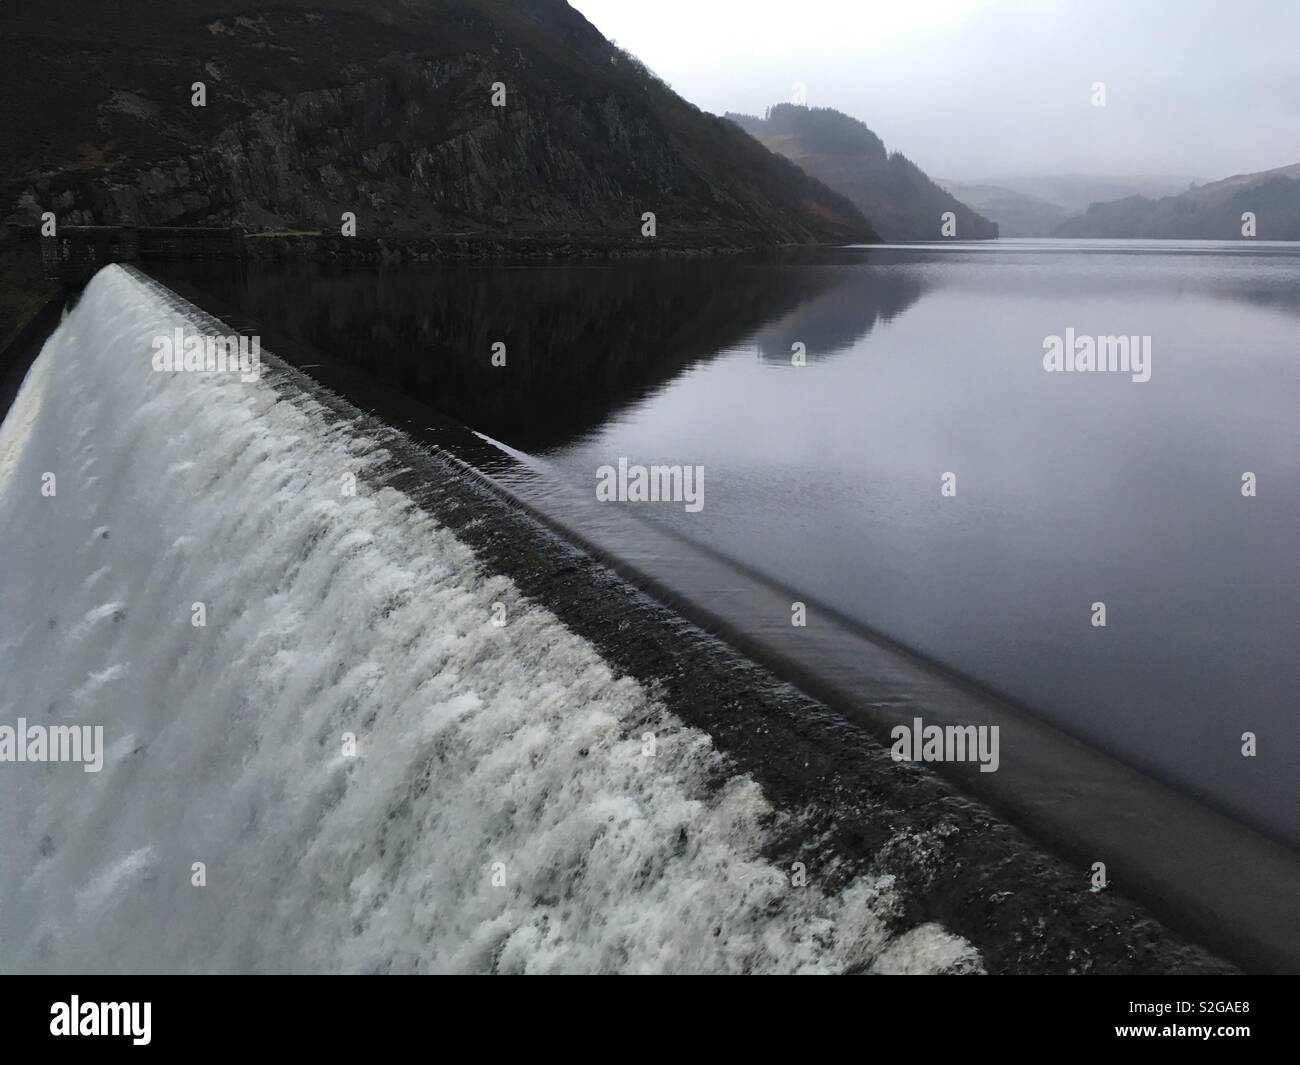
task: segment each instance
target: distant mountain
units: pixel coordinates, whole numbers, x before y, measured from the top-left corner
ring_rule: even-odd
[[[1193,188],[1178,195],[1153,199],[1137,195],[1111,202],[1094,203],[1083,213],[1067,219],[1058,229],[1058,235],[1072,237],[1183,239],[1243,239],[1243,215],[1250,211],[1255,217],[1255,235],[1262,240],[1300,240],[1300,163],[1257,173],[1240,175]]]
[[[872,241],[877,235],[858,209],[727,122],[687,103],[562,0],[133,0],[43,0],[38,4],[0,4],[0,61],[6,88],[0,99],[0,219],[31,221],[52,209],[62,223],[222,224],[339,230],[341,212],[355,211],[360,236],[487,235],[495,237],[548,236],[640,245],[643,212],[655,212],[659,241],[670,244],[749,246],[783,243]],[[193,106],[194,82],[204,83],[206,106]]]
[[[981,183],[1007,188],[1017,193],[1060,206],[1070,215],[1084,211],[1091,203],[1115,200],[1137,195],[1155,198],[1182,193],[1197,182],[1190,176],[1152,175],[1100,176],[1073,174],[1025,176],[991,176]]]
[[[1092,203],[1119,199],[1138,195],[1156,197],[1180,193],[1195,183],[1190,178],[1157,176],[1120,177],[1099,177],[1069,174],[1025,177],[1010,177],[976,181],[936,179],[940,185],[999,225],[1002,237],[1048,237],[1057,235],[1057,228],[1070,216],[1083,211]]]
[[[1051,236],[1069,213],[1063,206],[1003,186],[936,179],[937,183],[984,216],[997,224],[1000,237],[1014,238]]]
[[[924,172],[899,152],[888,153],[881,139],[860,121],[833,109],[780,104],[769,109],[764,118],[731,113],[726,116],[775,152],[786,157],[857,205],[886,240],[942,240],[943,215],[948,211],[955,215],[956,239],[990,239],[998,237],[998,227],[930,180]]]

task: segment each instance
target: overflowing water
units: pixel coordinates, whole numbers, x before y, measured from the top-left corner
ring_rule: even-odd
[[[599,510],[623,509],[788,589],[789,597],[861,624],[1027,707],[1038,717],[1291,846],[1300,846],[1300,734],[1293,724],[1300,681],[1300,569],[1293,563],[1300,516],[1300,361],[1298,347],[1300,244],[1243,241],[1004,241],[959,245],[845,249],[730,261],[376,272],[256,271],[233,283],[202,279],[246,313],[345,366],[337,386],[356,396],[375,381],[517,449],[591,499],[605,467],[670,465],[704,471],[700,505],[616,502]],[[1095,345],[1121,337],[1145,362],[1139,372],[1051,370],[1054,346],[1086,338]],[[804,631],[784,626],[789,655],[805,655]],[[508,366],[496,368],[488,357],[496,341],[508,349]]]
[[[706,734],[682,725],[635,678],[615,676],[595,650],[503,578],[486,574],[467,547],[378,475],[390,462],[381,442],[325,408],[294,372],[270,358],[257,382],[233,373],[155,372],[149,359],[154,338],[213,325],[124,269],[110,266],[96,278],[39,356],[0,431],[0,726],[103,726],[105,750],[99,773],[66,763],[0,761],[0,969],[11,971],[844,971],[977,971],[980,959],[967,943],[928,923],[897,934],[895,886],[886,874],[828,894],[762,858],[763,843],[781,822],[751,778],[732,774]]]

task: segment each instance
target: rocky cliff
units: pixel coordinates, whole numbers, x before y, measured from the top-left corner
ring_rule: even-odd
[[[0,169],[0,217],[29,222],[52,209],[62,224],[239,224],[255,228],[339,230],[344,211],[356,214],[357,235],[393,237],[443,235],[554,236],[618,244],[642,242],[643,213],[654,212],[658,238],[668,243],[729,246],[873,240],[876,234],[857,208],[726,122],[692,107],[561,0],[282,0],[274,4],[225,0],[51,0],[23,13],[0,7],[0,59],[8,88],[0,107],[10,142]]]

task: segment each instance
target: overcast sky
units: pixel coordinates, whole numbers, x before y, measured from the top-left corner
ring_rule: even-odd
[[[770,104],[790,100],[794,83],[805,85],[808,105],[835,107],[865,121],[893,149],[901,150],[932,175],[958,179],[1075,173],[1099,176],[1176,175],[1206,180],[1300,162],[1300,0],[570,0],[600,31],[634,53],[686,98],[708,111],[760,113]],[[1105,107],[1092,106],[1095,82],[1105,84]]]

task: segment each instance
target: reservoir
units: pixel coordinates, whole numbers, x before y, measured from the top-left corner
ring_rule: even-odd
[[[789,600],[868,629],[1021,706],[1053,725],[1289,844],[1300,842],[1300,732],[1293,723],[1300,680],[1300,571],[1294,561],[1300,518],[1300,244],[1009,240],[986,244],[850,248],[749,259],[544,266],[433,267],[342,273],[288,269],[247,279],[218,272],[190,279],[260,322],[510,448],[540,475],[594,501],[599,468],[626,463],[704,467],[709,489],[698,512],[673,502],[608,502],[585,510],[593,523],[611,507],[789,590]],[[1149,380],[1122,373],[1045,372],[1044,343],[1069,331],[1080,336],[1150,338]]]

